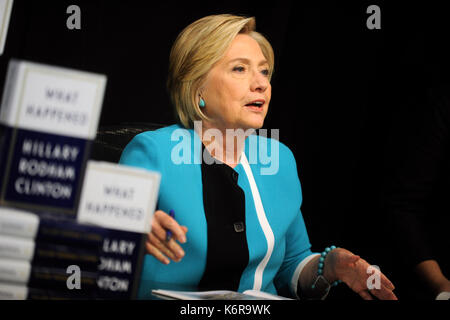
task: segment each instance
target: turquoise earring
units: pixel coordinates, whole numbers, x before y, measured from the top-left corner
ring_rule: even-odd
[[[205,106],[205,101],[201,98],[200,97],[199,106],[199,107],[204,108]]]

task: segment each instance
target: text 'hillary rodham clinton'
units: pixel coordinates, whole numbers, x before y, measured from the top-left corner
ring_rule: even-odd
[[[186,304],[188,305],[180,307],[180,315],[190,315],[207,316],[209,319],[214,313],[226,315],[270,315],[270,305],[262,304],[264,305],[253,304],[249,305],[245,304],[224,304],[223,308],[211,306],[201,306]]]
[[[279,129],[270,129],[271,138],[267,138],[267,129],[259,129],[256,136],[256,129],[226,129],[225,136],[221,130],[214,128],[203,130],[202,121],[194,121],[194,131],[201,137],[203,142],[211,142],[212,147],[208,151],[205,147],[202,157],[192,157],[192,149],[196,153],[201,153],[201,141],[198,139],[192,139],[189,130],[181,128],[174,130],[171,136],[171,141],[180,141],[172,148],[171,155],[171,159],[174,164],[200,164],[203,162],[207,164],[218,163],[216,164],[233,162],[235,156],[234,152],[223,154],[224,150],[234,150],[240,146],[243,146],[245,139],[248,139],[248,164],[261,164],[260,175],[276,175],[279,169]],[[209,156],[210,152],[213,157]]]

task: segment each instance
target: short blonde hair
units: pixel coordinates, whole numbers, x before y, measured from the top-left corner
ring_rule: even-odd
[[[211,68],[222,58],[237,34],[246,34],[256,40],[269,64],[269,81],[272,75],[274,66],[274,53],[271,45],[263,35],[255,31],[255,17],[245,17],[227,14],[205,16],[186,27],[177,37],[171,49],[169,61],[169,69],[167,85],[171,100],[182,125],[187,128],[193,128],[193,121],[207,119],[198,104],[199,89]]]

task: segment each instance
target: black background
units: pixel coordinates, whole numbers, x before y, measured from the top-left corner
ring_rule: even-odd
[[[292,150],[297,159],[304,200],[302,210],[314,252],[332,244],[347,248],[380,267],[395,282],[395,253],[386,237],[380,199],[384,180],[394,172],[396,163],[400,161],[406,136],[402,128],[412,120],[412,114],[421,106],[417,94],[429,86],[448,81],[449,55],[445,42],[449,41],[450,29],[445,9],[436,4],[389,1],[317,1],[313,3],[281,0],[269,2],[253,1],[116,1],[112,0],[70,1],[33,1],[15,0],[4,53],[0,58],[0,86],[2,88],[9,58],[17,58],[105,74],[108,79],[101,117],[100,127],[128,122],[174,123],[175,119],[165,86],[170,48],[177,35],[186,25],[208,14],[231,13],[256,17],[257,29],[267,37],[275,51],[275,73],[272,80],[272,100],[264,128],[280,128],[280,140]],[[366,27],[367,7],[375,3],[381,7],[381,30],[370,30]],[[81,30],[70,30],[66,27],[67,7],[76,3],[81,9]],[[353,295],[345,291],[341,297]],[[411,291],[405,288],[404,297]]]

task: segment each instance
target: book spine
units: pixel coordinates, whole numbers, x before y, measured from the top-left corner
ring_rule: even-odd
[[[0,205],[3,205],[2,201],[5,188],[6,180],[6,168],[8,167],[8,163],[11,145],[12,135],[12,130],[10,127],[0,124]]]
[[[57,290],[40,288],[36,288],[30,287],[23,285],[18,285],[0,282],[0,300],[85,300],[89,299],[96,298],[96,294],[89,294],[81,293],[75,290]]]
[[[0,300],[23,300],[27,299],[28,295],[28,287],[24,285],[17,285],[5,283],[0,282]]]
[[[9,123],[8,119],[11,119],[13,110],[12,106],[14,105],[14,99],[16,98],[13,93],[17,92],[16,87],[18,86],[20,73],[19,70],[19,65],[16,60],[12,59],[9,63],[6,77],[4,87],[1,107],[0,112],[0,123],[7,125]]]
[[[59,290],[39,288],[35,288],[31,287],[32,288],[28,288],[27,300],[80,300],[97,299],[97,294],[94,292],[87,294],[83,292],[79,292],[78,290]]]
[[[83,271],[85,270],[80,269],[80,274],[75,276],[79,279],[80,289],[70,289],[69,283],[72,283],[71,274],[66,268],[58,268],[43,266],[38,266],[32,265],[29,281],[27,283],[28,286],[33,288],[57,290],[62,291],[71,291],[88,296],[95,295],[97,294],[97,288],[96,281],[98,276],[98,272]]]
[[[39,266],[31,264],[29,261],[8,259],[0,258],[0,282],[8,284],[43,289],[47,289],[63,291],[70,291],[69,284],[71,274],[67,270],[66,268],[58,268],[47,266]],[[98,277],[98,272],[93,272],[80,270],[79,279],[80,288],[76,292],[81,295],[84,294],[87,296],[97,296],[97,292],[98,290],[96,281]]]
[[[21,211],[9,208],[4,207],[0,207],[0,234],[21,237],[31,239],[35,239],[39,225],[39,217],[35,214],[29,212]]]
[[[35,246],[35,242],[33,240],[1,235],[0,236],[0,258],[4,258],[25,260],[29,261],[33,258]]]
[[[60,268],[66,268],[71,265],[75,265],[79,266],[81,270],[85,271],[96,272],[99,264],[99,249],[96,245],[91,248],[82,248],[43,242],[37,242],[32,263],[33,265],[46,266],[52,266]]]
[[[4,258],[0,258],[0,281],[7,282],[17,283],[22,284],[26,284],[30,278],[31,268],[31,264],[29,261],[8,259]]]
[[[57,220],[49,218],[42,218],[41,216],[40,225],[36,237],[36,242],[45,242],[77,247],[84,248],[100,248],[107,231],[106,229],[98,227],[80,224],[72,220]]]
[[[0,300],[84,300],[94,298],[96,298],[96,294],[92,294],[86,295],[85,293],[81,293],[76,290],[59,290],[40,288],[29,287],[26,285],[12,284],[8,283],[0,282]]]
[[[0,282],[0,300],[85,300],[94,298],[98,298],[96,292],[87,294],[84,292],[80,292],[76,290],[58,290],[42,288],[38,288],[30,287],[27,285],[15,284]]]
[[[96,272],[100,262],[99,255],[99,249],[96,245],[91,248],[84,248],[74,247],[43,242],[38,242],[28,239],[0,235],[0,258],[12,259],[30,261],[33,266],[49,266],[62,268],[66,268],[71,265],[78,265],[82,270]]]
[[[78,247],[100,247],[106,230],[98,227],[85,225],[69,219],[57,219],[51,216],[40,216],[36,214],[5,207],[0,207],[0,235],[3,235],[33,239],[37,242],[50,242],[75,246]]]

